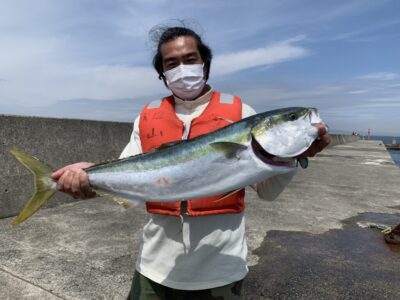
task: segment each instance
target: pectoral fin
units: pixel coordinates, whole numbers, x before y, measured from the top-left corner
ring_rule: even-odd
[[[307,158],[302,158],[298,159],[298,164],[300,164],[300,165],[303,169],[307,168],[309,163],[308,162],[308,158],[306,157]]]
[[[237,153],[238,153],[247,149],[248,147],[239,143],[220,141],[222,142],[215,142],[210,144],[215,150],[223,152],[226,157],[228,158],[232,158],[236,157]]]

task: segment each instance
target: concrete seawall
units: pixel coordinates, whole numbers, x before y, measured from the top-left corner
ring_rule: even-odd
[[[359,140],[359,136],[340,134],[331,134],[331,136],[332,140],[330,145],[328,146],[331,147],[338,145],[354,142]]]
[[[2,170],[0,177],[0,218],[12,216],[18,213],[33,192],[32,175],[9,153],[8,148],[15,148],[38,158],[56,169],[68,164],[83,161],[99,162],[105,160],[118,158],[120,153],[129,140],[133,124],[125,123],[93,121],[84,120],[28,117],[0,115],[0,163]],[[71,201],[71,197],[58,193],[47,205],[54,206]]]
[[[53,167],[58,168],[71,163],[82,161],[98,162],[117,158],[122,150],[129,140],[133,124],[124,123],[66,119],[12,116],[0,115],[0,161],[3,171],[0,177],[0,218],[12,216],[17,214],[32,194],[33,190],[32,181],[32,175],[8,152],[8,148],[15,148],[38,158]],[[331,146],[354,141],[355,137],[348,135],[332,135],[332,142]],[[73,200],[58,192],[55,197],[49,202],[48,206],[53,207]]]

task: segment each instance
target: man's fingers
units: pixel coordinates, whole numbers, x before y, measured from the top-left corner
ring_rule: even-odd
[[[67,192],[67,190],[68,182],[67,184],[68,178],[68,171],[66,171],[59,179],[57,183],[57,190],[63,192]]]
[[[92,191],[89,182],[88,178],[87,173],[80,169],[78,170],[67,170],[64,175],[60,179],[61,183],[60,187],[62,191],[68,193],[76,199],[81,198],[81,199],[92,198],[96,196],[96,193]]]
[[[327,133],[321,136],[320,136],[318,140],[316,140],[316,144],[317,144],[320,151],[322,150],[331,143],[331,138],[329,134]]]
[[[309,148],[307,151],[306,150],[302,156],[301,154],[301,158],[310,157],[314,157],[317,153],[318,151],[319,153],[319,148],[316,140]]]
[[[68,165],[52,173],[51,177],[52,179],[57,181],[66,171],[75,170],[81,170],[90,167],[94,165],[94,163],[86,162],[78,162],[80,163],[76,163],[69,165]]]
[[[57,190],[63,192],[64,192],[70,195],[76,199],[81,197],[84,196],[80,190],[79,176],[78,175],[76,171],[71,170],[67,169],[57,182]]]
[[[87,174],[83,171],[81,172],[79,172],[79,179],[82,192],[83,191],[90,191],[91,189],[89,183]]]
[[[311,157],[315,156],[317,153],[321,152],[330,142],[330,138],[329,135],[323,135],[318,139],[314,141],[312,145],[308,150],[307,152],[311,152],[309,153]]]
[[[67,193],[76,198],[82,198],[82,199],[95,197],[96,193],[92,191],[92,190],[89,184],[87,173],[83,169],[93,166],[95,164],[88,162],[80,162],[78,163],[72,164],[64,167],[54,172],[51,176],[53,180],[57,181],[57,190],[63,192]]]
[[[324,144],[325,142],[327,146],[328,145],[331,143],[332,139],[330,135],[328,134],[326,134],[320,139],[324,141]]]
[[[51,174],[51,177],[52,179],[57,181],[64,173],[68,168],[68,166],[62,168],[57,170]]]
[[[57,191],[61,191],[61,192],[65,189],[63,188],[64,186],[63,179],[64,181],[63,177],[62,177],[58,179],[56,189]]]
[[[321,139],[320,139],[316,141],[315,141],[313,150],[315,151],[314,155],[320,152],[325,148],[327,144]]]
[[[64,180],[63,181],[64,184],[63,187],[65,191],[70,193],[71,191],[71,187],[73,178],[73,174],[70,170],[66,170],[63,176]]]
[[[318,153],[322,151],[326,146],[330,144],[331,140],[331,138],[328,134],[324,134],[326,135],[323,135],[313,142],[311,146],[302,154],[297,158],[313,157]]]
[[[88,173],[82,172],[79,173],[79,178],[82,194],[83,192],[84,198],[92,198],[97,195],[95,194],[97,193],[93,192],[90,186],[87,174]]]
[[[320,123],[318,126],[318,136],[320,137],[326,134],[327,134],[328,130],[327,131],[327,127],[324,123]]]
[[[81,189],[80,174],[80,173],[84,171],[77,171],[73,173],[73,176],[71,184],[71,191],[73,196],[77,198],[84,198],[85,196],[82,191]]]

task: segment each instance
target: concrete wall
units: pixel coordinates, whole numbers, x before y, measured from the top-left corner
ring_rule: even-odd
[[[339,134],[331,134],[332,141],[330,145],[328,146],[332,147],[336,145],[338,145],[353,142],[359,140],[359,138],[358,136]]]
[[[0,218],[16,215],[20,211],[27,200],[33,194],[33,178],[30,172],[26,169],[8,152],[7,148],[13,147],[38,158],[56,169],[70,163],[81,161],[88,161],[95,162],[117,158],[122,150],[129,140],[133,124],[127,123],[108,122],[66,119],[61,119],[13,116],[0,115],[0,164],[1,168],[0,183]],[[58,192],[55,197],[47,204],[49,207],[74,200]],[[355,137],[343,135],[332,135],[332,146],[353,141]]]
[[[122,150],[129,140],[133,124],[125,123],[93,121],[69,119],[62,119],[14,116],[0,115],[0,164],[1,168],[0,181],[0,218],[16,215],[33,193],[33,178],[30,172],[26,169],[9,153],[7,148],[14,147],[47,163],[56,169],[70,163],[81,161],[88,161],[95,162],[117,158]],[[58,193],[49,201],[48,206],[53,206],[74,200],[70,197]]]

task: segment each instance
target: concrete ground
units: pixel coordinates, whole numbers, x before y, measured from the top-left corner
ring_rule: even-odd
[[[379,230],[359,227],[357,221],[371,221],[393,225],[400,223],[400,169],[394,165],[384,146],[375,141],[360,141],[353,143],[336,146],[326,150],[316,158],[310,159],[309,169],[299,171],[294,180],[276,201],[268,202],[258,200],[254,192],[248,190],[246,216],[249,250],[250,271],[244,285],[245,299],[395,299],[400,297],[400,247],[386,244]],[[125,210],[103,198],[65,204],[42,210],[26,222],[16,227],[8,226],[12,218],[0,219],[0,299],[125,299],[129,289],[141,233],[141,228],[147,217],[144,208]]]

